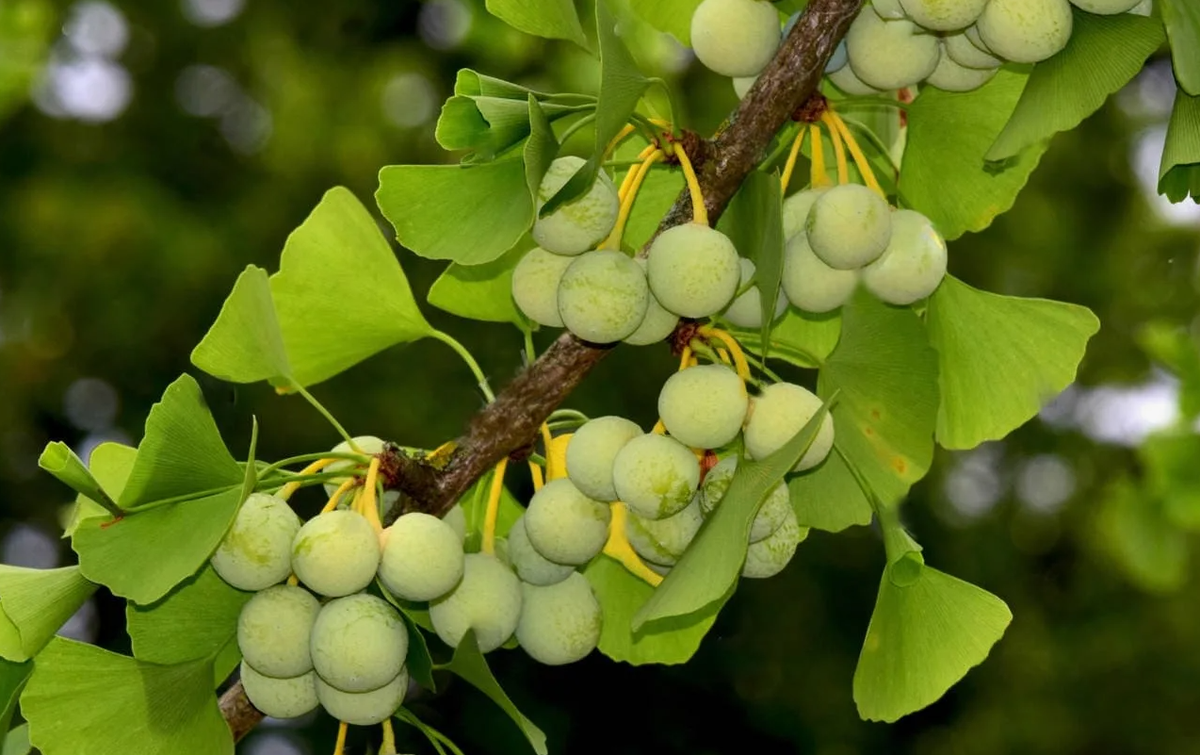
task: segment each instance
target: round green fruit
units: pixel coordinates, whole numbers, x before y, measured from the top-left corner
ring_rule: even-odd
[[[1100,15],[1114,15],[1131,11],[1139,4],[1140,0],[1070,0],[1076,7],[1087,12]]]
[[[984,70],[997,68],[1002,65],[1004,61],[979,48],[969,37],[967,31],[946,35],[943,39],[944,51],[954,62],[963,67]]]
[[[320,609],[320,604],[312,594],[298,586],[278,585],[257,593],[242,607],[237,624],[237,642],[243,658],[261,674],[276,678],[290,678],[298,676],[313,668],[310,650],[311,631]]]
[[[240,507],[233,523],[211,558],[213,568],[224,581],[236,588],[249,591],[258,591],[284,581],[291,573],[291,544],[301,525],[300,519],[285,501],[275,496],[264,493],[252,493]]]
[[[535,242],[546,251],[561,255],[577,255],[593,248],[608,236],[615,224],[619,208],[619,202],[616,189],[609,177],[601,170],[589,191],[573,201],[563,204],[546,216],[537,218],[532,229],[532,236]],[[554,159],[539,185],[537,208],[539,214],[543,205],[556,194],[585,163],[585,159],[575,156],[565,156]]]
[[[805,388],[791,383],[775,383],[764,388],[760,395],[752,399],[748,420],[744,430],[744,438],[747,455],[752,459],[760,460],[770,455],[792,439],[817,412],[822,405],[821,400]],[[809,448],[792,470],[798,472],[813,468],[823,461],[833,446],[834,438],[834,428],[831,416],[827,414]]]
[[[566,451],[566,469],[568,477],[578,490],[588,497],[597,501],[610,502],[618,499],[612,479],[613,459],[625,444],[643,434],[643,430],[630,420],[617,416],[606,416],[592,419],[580,427],[571,438]]]
[[[464,555],[461,540],[453,527],[442,519],[424,513],[414,512],[403,515],[382,532],[383,546],[378,575],[385,588],[398,598],[411,601],[428,601],[448,593],[462,576]]]
[[[769,493],[761,505],[752,524],[749,542],[757,542],[771,535],[783,524],[792,508],[790,502],[790,495],[785,483],[780,482]],[[737,467],[738,460],[736,456],[729,456],[717,463],[706,475],[697,496],[697,501],[704,516],[709,516],[717,508],[727,491]]]
[[[674,438],[651,433],[635,438],[625,445],[614,459],[613,474],[614,483],[619,499],[627,505],[631,512],[648,519],[661,519],[679,512],[688,505],[698,486],[700,476],[699,463],[690,449]]]
[[[564,273],[575,259],[571,256],[554,254],[536,246],[525,254],[514,269],[512,279],[512,296],[517,307],[524,315],[537,324],[548,327],[563,327],[563,321],[558,310],[558,288]]]
[[[367,726],[380,723],[390,718],[401,705],[407,692],[409,684],[409,675],[405,667],[395,677],[386,684],[376,689],[357,693],[340,690],[327,683],[318,677],[316,681],[316,694],[321,705],[328,714],[338,720],[352,725]]]
[[[911,20],[924,29],[939,31],[952,31],[962,29],[974,23],[983,10],[989,0],[899,0],[904,11]]]
[[[737,77],[732,78],[732,82],[735,93],[739,100],[743,99],[757,80],[758,76]]]
[[[409,640],[407,628],[397,611],[381,598],[364,593],[331,600],[323,606],[312,628],[310,647],[314,669],[322,680],[340,690],[348,692],[365,692],[384,686],[399,673],[405,662]]]
[[[721,447],[735,439],[741,430],[750,401],[744,383],[734,370],[722,364],[710,364],[691,367],[675,373],[668,378],[660,392],[657,405],[659,414],[669,434],[684,445],[695,448],[706,449]]]
[[[798,524],[794,511],[789,507],[785,521],[774,533],[762,540],[750,544],[742,571],[742,576],[750,578],[767,578],[775,575],[782,571],[794,556],[798,544],[807,537],[809,529]]]
[[[596,648],[600,637],[603,618],[601,607],[587,579],[581,573],[573,572],[565,580],[546,586],[522,584],[522,609],[515,633],[518,642],[528,655],[538,662],[549,665],[563,665],[581,660]]]
[[[1073,17],[1069,0],[990,0],[976,24],[980,37],[990,51],[1007,60],[1019,63],[1036,63],[1051,57],[1063,49],[1069,40],[1073,29]]]
[[[871,5],[877,15],[882,18],[890,20],[905,19],[906,15],[900,0],[872,0]]]
[[[709,69],[721,75],[733,77],[748,77],[757,75],[772,58],[780,42],[780,19],[772,3],[761,0],[703,0],[694,12],[691,22],[691,40],[697,59]]]
[[[247,697],[256,708],[267,716],[281,719],[294,718],[307,714],[319,705],[316,688],[316,674],[312,670],[291,678],[276,678],[263,675],[243,660],[240,667],[240,679]]]
[[[956,92],[965,92],[977,89],[992,79],[998,69],[981,69],[966,67],[958,64],[944,48],[942,56],[935,71],[927,78],[926,83],[945,91]]]
[[[789,196],[784,200],[782,210],[784,235],[785,243],[805,231],[809,214],[814,203],[827,190],[826,186],[803,190]]]
[[[857,16],[846,36],[850,67],[857,78],[867,85],[880,90],[894,90],[907,87],[924,80],[936,67],[938,59],[938,38],[926,33],[909,20],[885,20],[873,12],[864,11]]]
[[[945,241],[925,216],[915,211],[901,209],[894,214],[892,239],[887,249],[881,257],[863,270],[863,282],[866,288],[885,303],[901,306],[911,304],[933,294],[946,273],[947,253]]]
[[[812,313],[830,312],[842,306],[853,295],[861,274],[856,270],[838,270],[829,266],[813,252],[806,234],[801,233],[793,237],[786,246],[781,282],[781,289],[791,304],[804,311]]]
[[[663,566],[671,566],[675,564],[694,538],[704,521],[704,517],[697,497],[693,497],[693,501],[682,510],[671,516],[656,520],[646,519],[631,512],[626,521],[626,534],[632,547],[644,560]]]
[[[633,334],[643,321],[649,304],[650,294],[646,276],[641,267],[631,258],[620,252],[609,250],[587,252],[574,260],[564,273],[559,284],[557,296],[559,313],[566,328],[583,340],[603,344],[619,341]]]
[[[622,341],[632,345],[647,345],[660,342],[669,337],[674,331],[679,322],[679,317],[662,306],[652,292],[649,297],[646,313],[641,323],[635,331]],[[648,267],[648,260],[644,257],[636,257],[635,260],[645,273]]]
[[[839,90],[848,95],[855,96],[865,96],[882,94],[883,90],[878,89],[867,84],[855,74],[851,66],[847,65],[826,76]]]
[[[522,595],[519,578],[509,568],[495,557],[481,552],[466,555],[462,581],[448,594],[430,603],[429,613],[431,622],[440,639],[448,645],[456,648],[468,630],[474,630],[479,650],[484,653],[491,652],[506,642],[516,629],[521,610]]]
[[[443,520],[451,527],[457,536],[460,543],[465,540],[466,532],[466,525],[465,512],[460,504],[456,504],[443,516]]]
[[[507,540],[507,555],[509,563],[523,582],[543,586],[559,583],[575,572],[574,566],[554,563],[543,556],[530,543],[525,525],[525,519],[523,514],[511,527]]]
[[[649,252],[647,272],[651,291],[664,308],[682,317],[697,318],[708,317],[722,310],[732,299],[737,290],[740,277],[739,257],[733,243],[723,233],[704,225],[693,222],[673,227],[660,234],[652,243]]]
[[[358,451],[351,447],[349,443],[345,441],[340,442],[330,450],[334,453],[355,453],[359,451],[367,455],[376,455],[382,453],[387,443],[378,436],[364,435],[353,437],[354,444],[358,447]],[[349,460],[340,460],[331,463],[321,471],[325,473],[330,473],[353,467],[355,463]],[[348,476],[343,478],[336,478],[323,484],[327,496],[332,496],[343,481],[350,478]],[[387,497],[390,496],[393,502],[398,496],[398,491],[388,491],[385,495],[385,502],[390,502]]]
[[[762,324],[761,291],[757,283],[737,296],[728,306],[722,314],[723,318],[735,327],[758,330]],[[753,262],[745,258],[739,258],[741,272],[739,286],[739,290],[756,274],[756,267]],[[781,290],[777,295],[772,320],[779,319],[786,310],[788,302]]]
[[[313,591],[328,597],[340,597],[363,590],[375,577],[380,559],[379,537],[370,523],[362,515],[350,510],[334,510],[319,515],[305,523],[296,534],[292,546],[292,568],[298,578]]]
[[[887,201],[872,190],[859,184],[847,184],[833,187],[816,199],[809,213],[806,224],[807,238],[812,251],[830,267],[840,270],[855,270],[877,259],[887,246],[891,233],[891,211]]]
[[[525,527],[530,543],[545,558],[559,564],[578,566],[586,563],[601,551],[606,541],[611,514],[609,505],[586,496],[569,478],[561,478],[546,483],[531,499],[524,516]]]

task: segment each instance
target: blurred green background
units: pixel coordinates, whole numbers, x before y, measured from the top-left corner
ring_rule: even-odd
[[[1138,338],[1151,322],[1193,351],[1200,207],[1166,205],[1152,193],[1173,86],[1168,62],[1160,58],[1079,130],[1058,136],[1015,207],[985,232],[952,243],[951,270],[973,285],[997,292],[1062,299],[1093,307],[1103,322],[1075,385],[1038,418],[1005,440],[967,453],[940,453],[934,471],[913,491],[905,516],[932,564],[994,592],[1010,604],[1016,619],[988,661],[931,708],[891,726],[859,722],[851,697],[851,678],[884,561],[878,537],[868,528],[810,537],[783,576],[744,583],[693,661],[684,667],[635,669],[594,656],[570,668],[541,668],[513,650],[493,655],[497,674],[522,709],[548,732],[553,752],[702,753],[1124,754],[1200,752],[1200,612],[1186,534],[1158,512],[1155,495],[1138,486],[1143,470],[1137,448],[1152,432],[1192,438],[1191,418],[1179,408],[1180,381],[1146,357]],[[69,492],[36,468],[36,457],[47,440],[65,439],[83,456],[103,439],[136,442],[150,405],[181,371],[240,270],[250,262],[274,269],[285,238],[333,184],[346,185],[369,205],[383,164],[451,161],[433,140],[433,124],[461,66],[547,90],[595,91],[596,65],[581,49],[520,34],[485,14],[482,0],[310,3],[232,0],[0,2],[0,561],[46,568],[73,559],[57,525]],[[431,340],[388,352],[313,390],[351,431],[429,448],[455,435],[481,403],[468,372],[447,348]],[[274,458],[332,447],[338,438],[300,399],[275,397],[265,386],[234,387],[197,375],[235,454],[245,451],[251,413],[261,422],[259,457]],[[624,26],[643,66],[675,87],[684,125],[709,133],[736,103],[730,84],[693,64],[686,50],[626,17]],[[590,376],[571,404],[591,414],[623,414],[650,426],[658,389],[673,364],[666,347],[620,349]],[[452,683],[413,707],[472,753],[525,752],[515,728],[474,690]],[[429,318],[473,349],[495,384],[503,384],[520,364],[520,334],[509,328],[456,320],[426,306]],[[239,750],[260,755],[331,751],[333,722],[315,716],[289,723],[267,721]],[[100,594],[64,630],[71,635],[125,651],[121,602]],[[397,250],[420,299],[441,267]],[[1133,479],[1131,491],[1114,504],[1113,483]],[[359,730],[351,752],[366,752],[366,731]]]

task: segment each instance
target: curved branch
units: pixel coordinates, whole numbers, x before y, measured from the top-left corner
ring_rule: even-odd
[[[469,487],[504,457],[530,447],[547,416],[558,407],[611,348],[583,342],[566,332],[530,366],[524,370],[487,406],[474,417],[446,463],[435,466],[423,460],[400,457],[396,476],[403,502],[387,514],[389,523],[403,510],[444,515]],[[813,0],[723,129],[713,139],[685,145],[692,152],[710,221],[715,223],[748,174],[755,168],[776,133],[818,88],[825,66],[862,5],[863,0]],[[221,697],[220,708],[237,741],[262,720],[262,715],[248,702],[239,681]],[[690,198],[686,188],[657,228],[657,233],[692,220]]]

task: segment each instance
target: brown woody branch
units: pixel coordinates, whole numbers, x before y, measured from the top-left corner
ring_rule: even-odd
[[[447,460],[432,461],[399,456],[393,479],[402,494],[400,503],[388,515],[389,522],[406,510],[442,515],[456,503],[464,492],[502,458],[531,446],[547,416],[565,400],[611,348],[581,341],[565,332],[534,363],[520,373],[489,405],[476,414]],[[744,180],[762,158],[774,135],[817,90],[825,66],[860,8],[864,0],[813,0],[723,129],[712,140],[700,141],[694,150],[690,139],[683,142],[698,169],[698,177],[711,222],[715,223]],[[239,681],[220,698],[220,708],[236,741],[259,723],[263,715],[249,703]],[[658,227],[657,233],[692,220],[690,197],[685,188]]]

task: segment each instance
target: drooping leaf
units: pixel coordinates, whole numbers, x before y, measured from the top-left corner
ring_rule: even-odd
[[[587,48],[587,41],[572,0],[487,0],[486,7],[489,12],[519,30],[536,36],[573,41],[583,47]]]
[[[393,345],[419,340],[433,330],[417,307],[405,275],[374,219],[357,198],[343,186],[328,190],[308,218],[288,237],[281,258],[279,271],[270,278],[270,287],[291,368],[291,379],[305,387],[318,383]]]
[[[771,335],[770,356],[785,361],[802,368],[820,368],[837,346],[842,330],[842,316],[840,310],[823,314],[813,314],[801,311],[794,307],[789,307],[784,317],[775,324]],[[759,333],[733,327],[734,333],[743,347],[761,356],[763,352]]]
[[[907,144],[902,162],[899,192],[904,204],[925,214],[948,240],[986,228],[996,216],[1010,209],[1045,149],[1046,143],[1033,145],[1015,157],[1002,163],[987,163],[985,156],[1011,116],[1028,77],[1024,74],[1001,69],[992,80],[979,89],[965,93],[951,93],[931,87],[925,88],[909,108]]]
[[[1108,97],[1129,82],[1142,68],[1147,58],[1157,50],[1165,40],[1162,25],[1158,20],[1133,14],[1097,15],[1074,9],[1074,24],[1070,39],[1065,49],[1034,67],[1014,112],[986,155],[987,160],[1000,160],[1014,156],[1027,147],[1037,144],[1059,132],[1073,129],[1085,118],[1100,108]]]
[[[880,302],[861,289],[843,309],[842,339],[819,373],[818,395],[826,399],[838,390],[842,395],[833,413],[837,447],[861,473],[884,505],[894,504],[906,494],[910,486],[925,475],[932,461],[934,431],[938,412],[937,356],[918,317],[911,309],[891,307]]]
[[[671,34],[685,46],[691,46],[690,31],[692,16],[702,0],[630,0],[630,5],[637,15],[656,29],[662,32]]]
[[[593,184],[601,168],[607,146],[626,124],[651,82],[641,73],[628,49],[616,32],[616,22],[606,0],[596,0],[597,29],[600,52],[601,75],[594,127],[595,139],[592,154],[585,163],[541,208],[540,213],[544,216],[563,204],[583,195]]]
[[[930,342],[938,354],[941,403],[938,414],[937,441],[948,449],[970,449],[986,441],[1002,438],[1037,414],[1041,407],[1073,382],[1088,341],[1099,330],[1099,321],[1087,308],[1048,300],[1006,296],[980,291],[948,275],[930,300],[927,317]]]
[[[520,243],[499,258],[487,263],[469,266],[452,262],[429,289],[427,299],[430,304],[460,317],[491,322],[510,322],[522,329],[528,329],[529,325],[517,308],[512,298],[512,274],[517,264],[528,250]]]
[[[767,495],[797,463],[808,449],[827,415],[833,398],[829,398],[821,409],[783,446],[759,462],[744,459],[739,462],[721,503],[706,520],[678,562],[635,615],[632,626],[635,631],[649,622],[688,615],[702,610],[714,602],[723,601],[736,585],[746,556],[751,528],[754,518]]]
[[[104,442],[94,448],[89,457],[89,470],[110,499],[117,500],[133,467],[137,453],[135,448],[114,442]],[[76,499],[76,504],[64,528],[64,537],[72,536],[79,522],[94,516],[105,516],[108,512],[103,506],[81,493]]]
[[[1181,90],[1177,94],[1167,132],[1160,168],[1158,191],[1173,202],[1182,202],[1190,195],[1194,202],[1200,203],[1200,95],[1189,96]]]
[[[830,532],[839,532],[851,526],[870,524],[873,514],[870,501],[862,490],[857,480],[836,449],[816,468],[791,477],[788,483],[790,499],[800,525]]]
[[[473,630],[468,630],[458,645],[450,662],[439,667],[450,671],[474,686],[494,701],[518,726],[538,755],[546,755],[547,751],[545,734],[519,711],[492,674],[483,655],[479,650]]]
[[[592,560],[583,571],[602,607],[603,623],[598,650],[610,659],[635,665],[653,664],[670,665],[685,663],[693,656],[715,621],[724,601],[713,603],[701,611],[648,624],[635,632],[632,628],[634,616],[654,592],[654,588],[629,572],[615,560],[602,555]]]
[[[781,186],[778,174],[753,171],[748,175],[717,225],[733,242],[740,255],[754,261],[756,285],[759,289],[763,324],[760,330],[758,343],[770,345],[770,334],[774,327],[775,307],[782,277],[784,247]]]
[[[22,724],[7,732],[5,736],[2,749],[0,749],[0,755],[28,755],[32,750],[32,746],[29,740],[28,728],[28,724]],[[16,701],[14,696],[14,707]]]
[[[34,657],[94,592],[97,586],[83,577],[77,565],[53,569],[36,569],[0,564],[0,646],[0,656],[10,661],[21,662]]]
[[[1181,87],[1187,94],[1200,97],[1200,7],[1192,0],[1161,0],[1154,5],[1159,9],[1169,37],[1173,60],[1175,76]]]
[[[1121,476],[1104,491],[1097,512],[1095,534],[1099,545],[1122,570],[1127,578],[1142,590],[1157,593],[1171,593],[1183,587],[1187,581],[1189,573],[1188,533],[1169,520],[1162,503],[1137,486],[1127,477]]]
[[[197,661],[167,666],[147,663],[78,642],[56,638],[38,655],[33,673],[21,697],[21,711],[29,723],[31,742],[45,755],[176,755],[180,753],[205,753],[209,755],[233,755],[234,745],[230,730],[221,715],[212,689],[212,661]]]
[[[214,680],[218,684],[228,677],[241,659],[236,640],[237,622],[241,609],[254,594],[233,588],[220,578],[210,565],[206,565],[201,571],[186,580],[161,599],[148,605],[126,604],[126,627],[132,642],[133,655],[141,661],[168,665],[203,659],[214,660]]]
[[[381,170],[376,198],[382,212],[395,228],[399,242],[422,257],[455,261],[467,265],[483,264],[499,257],[512,248],[533,223],[534,207],[527,186],[523,160],[507,158],[492,162],[465,166],[421,165],[386,166]],[[463,221],[469,215],[470,222]]]
[[[217,318],[191,356],[192,363],[209,374],[229,382],[246,383],[287,377],[291,371],[270,288],[267,271],[250,264],[238,277]]]
[[[79,493],[95,501],[103,500],[111,506],[115,504],[79,457],[62,441],[55,441],[47,444],[38,460],[38,466]]]
[[[9,727],[18,704],[19,697],[33,669],[33,662],[27,661],[18,663],[0,659],[0,706],[0,732],[8,732],[1,755],[7,755],[11,752],[27,753],[30,749],[26,727],[23,725],[10,733]],[[21,749],[21,740],[24,736],[24,750]]]

